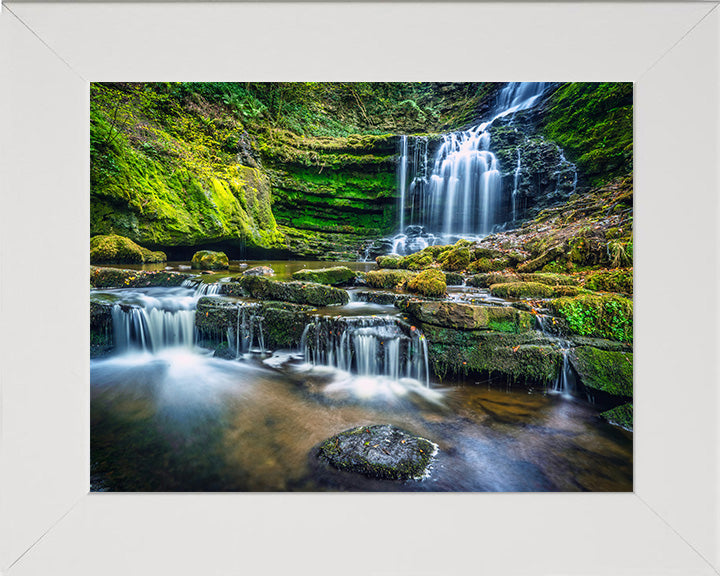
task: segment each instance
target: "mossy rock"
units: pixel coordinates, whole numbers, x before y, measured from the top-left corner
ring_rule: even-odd
[[[550,286],[576,286],[580,283],[577,278],[570,275],[557,273],[537,272],[539,273],[528,273],[520,274],[521,280],[525,282],[537,282],[549,285]]]
[[[154,252],[139,245],[128,238],[119,235],[111,234],[109,235],[98,235],[91,238],[90,243],[90,260],[91,264],[119,264],[142,263],[159,263],[166,262],[167,258],[164,252],[158,251]]]
[[[437,269],[428,269],[421,272],[407,282],[407,290],[426,296],[433,297],[441,297],[445,295],[447,289],[445,275],[443,272]]]
[[[542,269],[543,267],[559,258],[564,257],[564,252],[562,246],[553,246],[534,259],[525,261],[517,266],[517,270],[520,272],[533,272]]]
[[[483,257],[470,263],[467,267],[468,272],[473,273],[483,273],[503,270],[511,266],[511,261],[507,258],[497,258],[491,259]]]
[[[221,269],[225,269],[229,268],[229,261],[227,256],[224,252],[219,252],[206,250],[202,250],[195,253],[192,258],[191,263],[191,268],[196,269],[212,270]]]
[[[91,266],[90,277],[90,284],[92,288],[124,288],[129,287],[133,288],[162,286],[163,287],[171,287],[180,286],[186,280],[194,278],[192,275],[174,272],[158,271],[123,270],[124,269],[108,268]]]
[[[325,306],[337,304],[343,305],[349,303],[349,296],[347,291],[322,284],[296,281],[282,282],[259,276],[242,276],[238,280],[243,289],[254,298],[261,300],[268,300],[306,304],[314,306]]]
[[[504,374],[514,380],[535,383],[548,383],[554,381],[560,371],[563,360],[562,353],[553,345],[551,340],[532,330],[519,333],[477,330],[471,331],[433,325],[425,322],[421,327],[428,342],[430,363],[433,373],[441,380],[447,376],[454,377],[472,375]]]
[[[404,270],[374,270],[366,272],[365,280],[368,285],[375,288],[388,289],[399,289],[404,287],[406,282],[414,277],[414,273]]]
[[[597,390],[616,396],[632,398],[633,394],[633,353],[602,350],[591,346],[583,346],[572,349],[570,360],[586,388]]]
[[[593,291],[612,292],[633,295],[633,269],[628,270],[606,270],[590,273],[585,280],[585,287]]]
[[[334,267],[321,269],[308,269],[296,271],[292,275],[293,279],[308,282],[313,282],[321,284],[336,286],[351,283],[356,277],[356,273],[346,266],[338,266]]]
[[[437,259],[438,262],[443,270],[448,271],[459,271],[467,268],[471,261],[471,255],[468,246],[459,242],[449,250],[443,252]]]
[[[548,298],[552,297],[554,293],[553,288],[545,284],[534,282],[511,282],[505,283],[494,284],[490,286],[490,291],[491,295],[501,298]]]
[[[418,480],[427,475],[429,467],[438,449],[432,442],[391,425],[373,425],[349,429],[320,443],[317,456],[339,470],[358,473],[369,477],[388,480]]]
[[[445,272],[445,281],[447,286],[462,286],[464,282],[464,278],[462,274],[454,272]]]
[[[401,263],[403,258],[399,255],[393,254],[394,255],[378,256],[376,259],[376,263],[380,269],[395,269],[402,268]]]
[[[518,333],[531,330],[533,326],[533,318],[531,314],[512,307],[474,305],[459,302],[410,300],[399,304],[400,309],[406,312],[422,324],[428,323],[440,326],[462,330],[492,330],[500,332]]]
[[[631,431],[633,430],[633,403],[627,403],[602,412],[600,416],[609,423],[616,425]]]
[[[575,297],[563,297],[552,301],[549,306],[555,313],[566,320],[571,331],[575,334],[625,342],[633,342],[633,305],[632,300],[621,296],[594,294],[583,294]]]
[[[472,276],[466,281],[467,285],[480,288],[488,288],[494,284],[516,282],[520,282],[521,280],[520,276],[515,274],[489,273],[482,274],[477,274]]]
[[[433,265],[435,261],[434,257],[431,251],[425,250],[403,257],[399,262],[397,267],[410,270],[423,270]]]

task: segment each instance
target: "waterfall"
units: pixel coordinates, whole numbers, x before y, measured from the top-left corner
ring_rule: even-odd
[[[262,324],[264,317],[258,315],[259,303],[245,304],[238,304],[235,326],[228,327],[227,337],[228,347],[235,350],[236,358],[240,358],[242,354],[250,352],[258,352],[262,354],[266,353]],[[256,344],[255,348],[252,344]]]
[[[563,338],[559,330],[551,323],[547,322],[548,317],[537,313],[536,318],[540,332],[547,337],[555,340],[562,354],[562,366],[550,388],[552,392],[560,394],[566,397],[576,396],[580,393],[580,389],[569,359],[569,354],[571,347],[571,343],[567,340]]]
[[[404,323],[395,317],[323,317],[317,316],[305,328],[301,341],[301,351],[306,362],[315,365],[331,366],[361,376],[385,376],[393,380],[404,378],[414,379],[429,387],[429,367],[427,341],[421,331]]]
[[[398,175],[399,203],[399,222],[400,230],[404,230],[405,226],[405,202],[407,183],[408,161],[408,139],[406,135],[402,135],[400,141],[400,157]]]
[[[514,221],[517,216],[517,189],[520,157],[515,175],[515,189],[511,198],[504,198],[499,161],[491,149],[491,125],[497,120],[533,107],[541,98],[547,87],[546,83],[516,82],[507,84],[499,93],[490,119],[467,130],[444,134],[439,148],[436,152],[430,175],[427,174],[428,162],[419,160],[424,152],[427,156],[427,138],[417,138],[410,142],[408,136],[401,136],[398,191],[400,212],[398,223],[398,233],[393,240],[393,251],[400,254],[411,253],[431,244],[455,242],[459,237],[474,238],[488,235],[511,217]],[[413,151],[413,164],[409,164],[410,147]],[[506,214],[509,203],[513,206],[512,214]],[[407,206],[410,206],[410,220],[406,220]]]
[[[516,169],[514,173],[514,182],[512,196],[512,219],[513,221],[517,220],[517,203],[518,189],[519,179],[521,168],[521,157],[520,150],[518,147],[517,152],[517,164]]]
[[[138,349],[144,351],[155,352],[163,348],[174,347],[192,347],[194,343],[194,331],[195,309],[168,310],[157,307],[147,308],[117,304],[112,309],[113,328],[116,346],[118,350],[125,350]]]

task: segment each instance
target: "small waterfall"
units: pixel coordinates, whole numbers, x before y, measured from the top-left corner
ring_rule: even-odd
[[[169,310],[156,307],[147,308],[117,304],[112,309],[113,328],[116,346],[118,350],[130,350],[135,349],[152,352],[171,347],[192,347],[194,343],[194,331],[195,309],[187,309]]]
[[[514,182],[512,196],[512,219],[513,221],[517,220],[518,214],[518,205],[517,207],[518,199],[517,200],[518,192],[518,188],[519,180],[521,169],[521,160],[520,147],[517,150],[517,164],[516,169],[514,173]]]
[[[562,354],[563,359],[561,368],[550,388],[551,391],[567,397],[578,395],[580,390],[577,380],[569,359],[569,354],[571,347],[571,343],[560,336],[558,329],[548,323],[548,317],[538,314],[536,318],[540,331],[546,336],[550,337],[556,341]]]
[[[240,358],[244,354],[250,352],[266,353],[262,322],[265,319],[257,313],[261,309],[257,303],[251,304],[243,304],[237,306],[237,313],[235,326],[228,327],[227,336],[228,347],[235,350],[236,358]]]
[[[181,286],[194,289],[194,298],[198,299],[202,296],[210,296],[219,294],[221,285],[218,283],[205,283],[193,279],[183,280]]]
[[[316,316],[313,321],[306,326],[301,339],[301,351],[306,362],[315,365],[331,366],[361,376],[385,376],[394,380],[405,378],[415,379],[429,388],[429,367],[427,341],[421,331],[406,324],[394,317],[357,317],[333,318]]]

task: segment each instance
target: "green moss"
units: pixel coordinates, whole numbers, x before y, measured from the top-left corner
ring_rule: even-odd
[[[424,250],[404,257],[399,261],[399,268],[411,270],[423,270],[433,265],[434,259],[432,252]]]
[[[437,259],[443,270],[450,271],[457,271],[464,270],[470,264],[471,258],[470,251],[466,244],[459,244],[464,241],[460,240],[455,246],[439,255]]]
[[[376,259],[376,263],[379,268],[391,269],[395,269],[402,268],[401,263],[402,257],[395,255],[389,255],[387,256],[378,256]]]
[[[408,281],[415,275],[411,272],[403,270],[374,270],[366,272],[365,280],[369,286],[376,288],[391,289],[396,289],[403,288]]]
[[[97,267],[91,266],[90,275],[90,285],[94,288],[119,288],[128,287],[179,286],[186,280],[193,277],[190,275],[172,272],[158,271],[121,270],[123,269]]]
[[[548,298],[553,296],[553,288],[545,284],[536,282],[510,282],[491,285],[490,290],[491,295],[502,298]]]
[[[482,288],[489,288],[491,285],[496,284],[521,281],[520,276],[515,274],[488,273],[484,274],[478,274],[470,277],[466,280],[467,285]]]
[[[616,177],[632,173],[633,133],[633,89],[631,83],[569,83],[561,86],[550,98],[548,110],[544,117],[543,133],[563,147],[569,160],[576,163],[580,173],[594,184]]]
[[[549,285],[550,286],[577,286],[579,282],[577,278],[566,274],[552,273],[546,273],[542,272],[540,273],[521,274],[520,277],[524,282],[537,282]]]
[[[241,287],[254,298],[262,300],[270,300],[317,306],[324,306],[336,304],[347,304],[349,300],[349,294],[344,290],[321,284],[307,282],[282,282],[261,276],[242,276],[237,280]]]
[[[329,285],[340,285],[347,284],[355,279],[356,273],[344,266],[338,266],[329,268],[300,270],[292,274],[293,279],[302,281],[319,283]]]
[[[441,297],[446,293],[447,287],[444,273],[437,269],[428,269],[421,272],[407,282],[407,289],[425,296],[436,297]]]
[[[572,362],[586,388],[597,390],[613,395],[633,398],[633,353],[602,350],[591,346],[582,346],[573,349],[571,356]]]
[[[627,403],[601,413],[601,417],[610,423],[624,428],[631,431],[633,430],[633,403]]]
[[[191,261],[191,267],[195,269],[215,270],[216,269],[227,269],[229,266],[229,261],[227,255],[222,252],[203,250],[204,251],[199,251],[194,254]]]
[[[565,297],[552,301],[550,305],[554,312],[566,320],[573,333],[583,336],[590,336],[625,342],[632,342],[633,336],[633,301],[620,296],[606,295],[585,294],[573,298]]]
[[[396,303],[397,306],[423,325],[430,324],[463,330],[493,330],[499,332],[517,333],[526,332],[532,329],[534,322],[532,315],[527,312],[512,307],[498,306],[475,305],[452,301],[421,301],[413,299]]]
[[[633,294],[633,270],[618,270],[608,271],[604,270],[589,274],[586,278],[585,283],[585,287],[591,290],[607,292],[614,292],[626,294]]]
[[[453,272],[447,272],[443,275],[445,275],[445,279],[446,285],[451,286],[460,286],[464,283],[464,278],[462,274],[457,273]]]
[[[101,264],[154,263],[165,262],[167,259],[166,255],[161,251],[154,252],[140,246],[131,240],[127,238],[117,235],[99,235],[91,238],[90,243],[90,258],[91,264]]]

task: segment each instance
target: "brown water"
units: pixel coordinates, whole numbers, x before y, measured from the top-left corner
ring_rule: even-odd
[[[96,360],[91,363],[91,453],[94,489],[141,491],[312,491],[324,490],[401,491],[632,491],[632,434],[602,422],[590,405],[535,390],[494,388],[473,384],[428,390],[411,381],[392,382],[381,378],[366,379],[292,363],[276,370],[253,360],[245,362],[214,359],[190,350],[175,349],[152,355],[135,354]],[[316,459],[314,448],[324,439],[357,425],[391,423],[439,444],[439,453],[428,478],[420,481],[380,481],[329,468]]]

